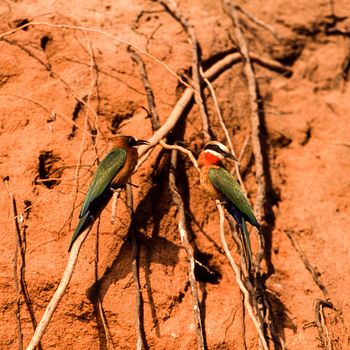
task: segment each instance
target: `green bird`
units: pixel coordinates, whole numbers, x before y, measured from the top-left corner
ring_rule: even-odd
[[[231,173],[225,169],[221,161],[227,157],[236,160],[236,158],[231,154],[226,146],[217,141],[213,141],[206,144],[199,156],[198,160],[198,164],[200,168],[200,182],[205,191],[215,200],[220,200],[224,205],[227,210],[234,218],[243,235],[244,248],[248,254],[247,268],[250,272],[252,265],[252,253],[249,235],[246,224],[246,221],[260,230],[260,226],[254,214],[253,209],[238,183]]]
[[[113,195],[113,191],[125,185],[133,172],[138,160],[138,153],[136,147],[140,145],[149,144],[144,140],[137,140],[131,136],[118,136],[115,141],[114,147],[99,164],[93,177],[81,209],[79,216],[79,222],[73,234],[68,250],[70,251],[76,239],[83,231],[94,223]]]

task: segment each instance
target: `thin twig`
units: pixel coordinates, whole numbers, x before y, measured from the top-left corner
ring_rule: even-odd
[[[17,322],[18,344],[18,350],[23,350],[23,336],[21,322],[21,310],[20,293],[21,293],[20,289],[18,273],[18,255],[20,247],[20,231],[17,216],[17,210],[15,198],[9,186],[9,177],[4,177],[3,179],[5,186],[10,198],[12,209],[13,221],[16,238],[16,246],[13,261],[13,268],[14,280],[16,292],[16,305],[17,305],[15,314]]]
[[[322,299],[317,299],[315,305],[315,321],[318,331],[321,344],[321,346],[328,350],[332,350],[332,345],[327,327],[325,324],[325,319],[323,311],[324,306],[334,310],[334,308],[333,304],[329,301],[321,300]],[[326,337],[326,342],[325,340]]]
[[[261,344],[264,350],[269,350],[265,337],[258,320],[254,313],[252,306],[249,300],[250,300],[249,293],[240,277],[241,274],[238,267],[235,262],[232,256],[226,241],[225,235],[224,224],[225,217],[223,208],[219,200],[216,200],[216,205],[218,209],[220,217],[220,235],[222,243],[225,253],[234,272],[236,277],[236,281],[240,289],[244,296],[244,303],[250,317],[258,333]]]
[[[117,201],[119,197],[122,190],[123,189],[119,188],[115,190],[111,190],[113,191],[112,201],[111,210],[111,215],[110,220],[111,224],[114,224],[116,216],[116,213]]]
[[[164,149],[172,150],[176,150],[181,152],[187,155],[190,159],[194,167],[196,168],[199,173],[200,171],[197,161],[196,160],[191,151],[185,148],[178,145],[171,145],[167,144],[162,140],[160,140],[159,143]]]
[[[131,240],[132,242],[132,272],[135,289],[136,296],[135,309],[135,320],[137,339],[137,344],[136,349],[139,350],[144,349],[148,349],[144,334],[143,317],[143,301],[141,291],[141,287],[139,279],[139,262],[138,264],[139,256],[139,248],[136,236],[134,231],[132,230],[131,234],[132,234]],[[133,200],[132,188],[130,184],[127,184],[126,189],[126,196],[127,206],[129,210],[131,219],[131,227],[132,229],[134,217]]]
[[[311,273],[313,280],[322,292],[324,296],[327,300],[330,300],[329,295],[327,289],[320,279],[320,275],[316,268],[312,266],[312,265],[300,247],[298,242],[297,242],[293,236],[293,231],[289,229],[284,230],[284,231],[287,236],[292,244],[292,245],[299,255],[306,269]]]
[[[281,39],[276,30],[270,25],[259,19],[258,19],[244,9],[239,5],[237,5],[235,4],[236,9],[240,11],[242,13],[250,20],[254,23],[263,28],[271,32],[274,37],[279,41],[281,41]]]
[[[199,53],[199,45],[196,37],[194,28],[182,14],[174,0],[157,0],[181,25],[187,34],[192,47],[192,84],[194,88],[195,92],[194,97],[200,113],[202,120],[203,135],[206,142],[211,140],[209,132],[209,124],[208,117],[204,103],[203,98],[201,83],[200,66],[201,68]]]
[[[160,119],[157,110],[155,102],[154,94],[149,81],[148,76],[144,62],[133,47],[129,46],[128,50],[131,55],[132,59],[138,64],[145,91],[146,92],[148,104],[150,112],[150,115],[152,123],[152,127],[153,131],[155,131],[159,129],[161,124],[160,123]]]
[[[34,350],[38,345],[48,326],[53,314],[57,307],[64,294],[65,293],[71,278],[76,264],[80,249],[88,234],[91,228],[88,228],[79,235],[72,247],[67,263],[66,267],[59,285],[46,308],[44,313],[39,323],[31,340],[26,349],[27,350]]]
[[[189,240],[185,209],[182,197],[176,185],[175,170],[177,166],[177,150],[173,149],[171,156],[171,165],[169,175],[169,185],[171,193],[179,214],[178,228],[180,235],[181,241],[186,253],[188,261],[188,276],[190,281],[192,298],[193,309],[196,325],[196,331],[198,344],[198,348],[201,350],[207,349],[203,321],[201,315],[200,303],[198,297],[198,292],[195,274],[195,260],[193,254],[193,249]]]

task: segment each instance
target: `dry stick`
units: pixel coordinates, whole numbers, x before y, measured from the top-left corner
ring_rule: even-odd
[[[89,228],[81,233],[76,240],[74,245],[72,247],[68,260],[66,267],[61,280],[58,287],[45,310],[45,311],[39,323],[31,340],[26,349],[27,350],[34,350],[38,345],[51,319],[53,314],[57,307],[65,292],[67,288],[73,273],[77,260],[80,249],[90,230]]]
[[[17,216],[17,211],[15,198],[9,187],[9,177],[4,177],[3,180],[7,191],[9,195],[12,207],[12,211],[14,227],[15,232],[16,236],[16,246],[13,261],[13,268],[14,278],[16,293],[16,299],[17,307],[15,315],[17,320],[18,342],[18,350],[23,350],[23,336],[21,324],[21,318],[20,314],[21,310],[20,299],[20,288],[18,278],[18,254],[20,243],[20,233],[18,221]]]
[[[148,349],[144,336],[143,331],[142,317],[143,311],[143,302],[141,292],[141,288],[139,278],[138,263],[139,249],[137,239],[133,230],[132,233],[132,271],[133,279],[135,287],[136,298],[135,309],[135,319],[137,338],[137,344],[136,349],[139,350],[144,349]],[[132,188],[130,184],[127,184],[126,189],[126,194],[127,206],[129,210],[130,214],[131,221],[131,225],[133,225],[133,218],[134,214],[133,203],[133,199]]]
[[[202,118],[202,122],[204,141],[208,142],[211,138],[209,132],[209,126],[208,115],[207,115],[203,100],[203,96],[201,86],[201,81],[200,68],[201,68],[199,55],[198,50],[199,46],[196,37],[193,25],[191,25],[188,21],[181,13],[177,5],[174,0],[158,0],[159,3],[179,22],[187,34],[192,47],[192,84],[194,88],[195,92],[194,97]]]
[[[9,186],[9,178],[5,176],[4,180],[5,186],[8,192],[11,199],[14,223],[16,235],[16,247],[14,259],[14,270],[15,284],[17,295],[17,310],[16,315],[18,326],[19,349],[23,349],[23,337],[21,329],[20,310],[20,294],[22,293],[32,324],[33,330],[37,327],[37,323],[34,312],[32,307],[32,303],[28,292],[26,283],[25,278],[25,238],[25,231],[26,227],[22,224],[21,229],[19,226],[20,217],[24,220],[22,215],[18,215],[17,212],[16,200]],[[20,275],[18,279],[18,275],[17,269],[18,265],[18,248],[20,251],[20,258],[21,256],[19,267]],[[40,342],[37,347],[40,350],[42,349]],[[26,205],[26,209],[29,207]],[[19,279],[19,285],[17,284]],[[28,217],[28,210],[27,215]]]
[[[113,191],[112,202],[111,211],[111,215],[110,220],[111,224],[114,224],[116,216],[116,213],[117,201],[119,197],[122,190],[123,189],[119,188],[115,190],[111,190]]]
[[[115,346],[110,332],[106,316],[103,308],[102,301],[100,296],[99,294],[97,299],[98,305],[98,309],[101,319],[104,330],[106,335],[108,345],[109,344],[110,344],[112,349],[115,350]]]
[[[162,140],[160,140],[159,143],[163,148],[170,150],[176,150],[181,152],[187,155],[190,159],[192,163],[197,170],[199,173],[200,171],[197,161],[196,160],[191,151],[185,148],[178,145],[171,145],[167,144]]]
[[[19,238],[19,243],[21,256],[20,269],[20,283],[21,289],[28,312],[29,313],[33,329],[34,332],[37,326],[37,323],[32,305],[32,301],[31,301],[27,287],[25,276],[26,260],[26,230],[27,226],[22,222],[21,227],[18,238]],[[21,215],[23,218],[23,220],[28,220],[29,215],[29,211],[27,210],[25,216]],[[38,346],[38,350],[43,350],[41,345],[39,342]],[[25,202],[26,209],[30,204]]]
[[[231,139],[229,133],[222,116],[217,98],[214,87],[213,86],[208,79],[204,76],[203,71],[201,68],[201,74],[208,87],[212,97],[219,120],[221,126],[225,134],[231,153],[235,156],[236,156]],[[235,162],[235,169],[238,180],[242,189],[244,193],[247,193],[246,190],[243,180],[242,180],[239,168],[239,162]]]
[[[261,20],[258,19],[252,15],[240,6],[235,4],[234,6],[250,20],[254,23],[262,27],[271,32],[274,37],[278,40],[280,41],[281,39],[276,30],[270,25]]]
[[[325,324],[325,320],[323,312],[323,308],[326,307],[333,309],[335,309],[334,308],[331,302],[318,299],[316,300],[315,309],[315,321],[317,328],[321,344],[321,346],[326,348],[325,344],[324,335],[326,336],[327,342],[327,349],[332,350],[331,341],[329,337],[329,333],[327,328]]]
[[[195,260],[193,254],[193,249],[189,240],[185,209],[182,197],[176,185],[175,171],[177,163],[177,150],[173,150],[171,154],[171,165],[169,175],[169,185],[171,193],[179,214],[178,228],[180,235],[181,241],[186,253],[188,261],[188,273],[191,289],[193,309],[196,325],[196,331],[198,343],[198,348],[202,350],[207,349],[205,338],[203,321],[201,315],[200,303],[198,297],[198,292],[195,275]]]
[[[143,82],[144,88],[146,92],[148,104],[150,110],[150,114],[152,125],[152,127],[153,131],[157,130],[161,127],[159,116],[156,108],[154,96],[148,77],[144,61],[142,59],[137,53],[134,48],[130,47],[129,45],[128,50],[130,53],[132,58],[139,66],[140,74]]]
[[[291,242],[292,245],[299,255],[306,269],[311,273],[313,280],[322,292],[325,298],[330,302],[330,298],[327,289],[320,279],[318,271],[314,268],[300,247],[297,241],[294,239],[292,230],[284,230],[285,233]]]
[[[236,277],[236,281],[240,289],[244,296],[244,303],[250,317],[258,333],[262,346],[264,350],[269,350],[264,334],[259,324],[259,322],[254,313],[252,306],[249,301],[249,293],[240,277],[240,271],[233,258],[228,247],[225,236],[224,223],[225,217],[223,208],[219,200],[216,200],[216,205],[218,209],[220,217],[220,235],[223,247],[226,255],[234,272]]]

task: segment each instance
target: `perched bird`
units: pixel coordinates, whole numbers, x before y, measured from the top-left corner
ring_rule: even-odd
[[[246,197],[238,183],[231,173],[223,167],[222,160],[225,158],[230,158],[237,161],[237,159],[231,154],[226,146],[217,141],[213,141],[206,144],[199,156],[198,160],[198,164],[200,168],[200,182],[205,191],[215,200],[219,200],[223,203],[227,210],[233,217],[238,225],[243,235],[244,248],[248,254],[247,266],[249,271],[252,265],[252,255],[249,235],[246,224],[246,221],[259,229],[260,226],[255,216],[252,208]]]
[[[100,163],[96,170],[82,206],[79,216],[80,220],[73,234],[68,251],[70,251],[77,237],[88,227],[93,224],[96,219],[112,197],[113,191],[125,185],[134,170],[138,160],[138,153],[136,147],[140,145],[148,144],[148,142],[143,140],[137,140],[131,136],[118,136],[115,142],[115,146]]]

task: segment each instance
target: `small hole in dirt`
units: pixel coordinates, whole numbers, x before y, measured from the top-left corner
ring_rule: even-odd
[[[50,37],[46,35],[42,37],[40,41],[40,45],[43,50],[45,51],[47,44],[52,40],[51,37]]]
[[[62,174],[62,167],[58,167],[57,164],[61,159],[61,158],[53,153],[53,151],[41,151],[38,160],[39,161],[38,168],[38,174],[35,180],[35,184],[41,184],[50,189],[56,186],[60,183],[60,179]]]
[[[283,134],[278,134],[278,136],[271,141],[272,145],[275,147],[283,148],[287,147],[292,143],[292,139],[289,137]]]
[[[312,134],[312,130],[311,126],[308,126],[307,131],[306,129],[305,135],[303,139],[303,141],[302,139],[300,143],[303,147],[304,146],[310,141]]]
[[[12,21],[10,24],[11,27],[14,28],[18,28],[29,23],[30,22],[29,19],[25,18],[20,18],[22,19],[17,19]],[[28,29],[28,27],[24,27],[26,28],[22,28],[22,30],[27,31]]]

